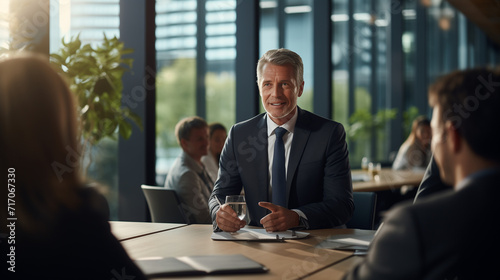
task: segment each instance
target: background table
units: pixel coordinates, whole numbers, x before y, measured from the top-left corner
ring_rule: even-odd
[[[358,192],[373,192],[397,189],[407,185],[410,186],[419,186],[419,185],[423,178],[425,171],[393,170],[389,168],[385,168],[380,171],[379,180],[371,179],[368,181],[353,181],[353,191]],[[368,175],[368,171],[358,170],[352,170],[351,172],[353,176],[359,176],[364,174]]]
[[[242,254],[266,266],[270,269],[269,273],[262,274],[226,275],[182,277],[178,279],[257,279],[301,279],[306,278],[317,279],[317,274],[328,268],[332,269],[331,273],[336,275],[334,279],[340,279],[345,272],[352,267],[353,263],[344,261],[352,257],[352,252],[316,248],[315,246],[332,234],[355,234],[358,230],[348,229],[327,229],[306,231],[311,233],[309,238],[304,239],[290,240],[283,242],[230,241],[211,241],[212,225],[187,225],[136,237],[121,242],[124,247],[133,259],[153,257],[172,257],[201,255]],[[129,230],[134,226],[129,225]],[[116,231],[120,231],[117,227]]]

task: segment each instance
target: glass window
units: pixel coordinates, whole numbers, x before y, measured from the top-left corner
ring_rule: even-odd
[[[428,9],[428,25],[427,50],[428,76],[428,80],[430,83],[434,82],[436,78],[442,75],[458,68],[458,62],[459,58],[458,53],[458,26],[458,22],[456,14],[456,10],[451,7],[448,3],[443,1],[440,5],[434,6],[430,6]]]
[[[352,57],[348,36],[349,29],[348,25],[349,17],[347,1],[333,0],[332,7],[332,13],[331,17],[332,25],[332,69],[332,76],[333,106],[333,120],[341,123],[347,126],[350,113],[349,110],[349,73],[348,66]]]
[[[332,61],[333,119],[345,125],[347,132],[347,140],[349,144],[351,167],[359,168],[362,158],[367,156],[371,160],[383,162],[387,160],[389,144],[386,138],[389,134],[385,119],[389,116],[386,106],[387,74],[387,29],[390,19],[390,11],[389,2],[378,0],[358,0],[351,3],[338,0],[332,0],[332,11],[331,15],[332,27]]]
[[[205,30],[206,38],[206,51],[205,56],[206,62],[205,85],[207,122],[217,122],[221,123],[228,129],[235,123],[236,117],[236,95],[235,70],[236,48],[236,0],[211,0],[206,2],[206,26]]]
[[[287,0],[284,10],[285,14],[285,28],[284,47],[297,53],[301,56],[304,66],[304,87],[303,94],[297,101],[297,105],[306,110],[313,111],[313,73],[313,35],[312,0]]]
[[[0,0],[0,49],[3,48],[8,49],[9,33],[9,12],[10,0]]]
[[[259,53],[261,55],[267,51],[267,50],[279,48],[279,34],[278,21],[279,17],[277,8],[278,4],[277,1],[261,0],[260,3],[260,25],[259,36],[260,40]]]
[[[375,91],[375,103],[376,112],[371,113],[386,112],[383,110],[391,109],[386,107],[387,101],[387,80],[388,76],[387,51],[387,39],[388,33],[387,29],[390,21],[390,2],[383,0],[376,0],[375,3],[376,11],[373,19],[374,29],[373,27],[374,37],[372,41],[374,44],[373,71],[375,71],[373,88]],[[391,132],[386,120],[379,129],[375,131],[376,135],[375,139],[376,139],[375,151],[372,151],[376,161],[382,162],[386,162],[390,160],[390,145],[389,141]]]
[[[101,43],[104,37],[103,32],[108,38],[119,37],[119,0],[103,0],[95,1],[73,0],[52,0],[50,3],[50,53],[58,53],[62,46],[61,41],[62,37],[67,43],[71,37],[80,36],[82,44],[89,44],[95,46]],[[87,170],[87,174],[90,180],[94,180],[98,182],[101,189],[107,198],[110,209],[111,220],[116,220],[118,216],[118,141],[110,138],[104,138],[85,155],[85,160],[83,168]],[[117,139],[117,132],[114,133]],[[89,166],[86,165],[90,162]]]
[[[174,160],[181,152],[175,136],[175,125],[183,118],[196,115],[196,37],[197,33],[196,16],[197,0],[188,1],[182,0],[177,1],[159,0],[156,3],[156,49],[157,65],[156,88],[156,164],[157,184],[163,185],[167,173]]]
[[[422,107],[422,96],[426,96],[427,85],[422,86],[423,82],[417,81],[418,75],[419,67],[425,66],[417,55],[417,40],[424,39],[426,38],[417,38],[417,13],[421,13],[422,10],[417,10],[419,3],[413,2],[406,2],[402,10],[403,20],[403,34],[401,39],[404,62],[404,94],[403,107],[401,111],[403,119],[403,132],[401,142],[402,144],[407,138],[411,131],[411,125],[413,121],[417,116],[426,114],[426,106]],[[425,92],[416,90],[420,88],[425,88]],[[423,13],[419,15],[423,17]]]
[[[50,0],[50,52],[54,53],[62,47],[61,40],[63,38],[67,41],[72,37],[79,36],[83,44],[90,43],[93,47],[102,42],[104,34],[109,38],[119,37],[119,0],[100,0],[96,1],[76,0]]]
[[[157,160],[156,164],[157,184],[162,185],[169,169],[173,162],[180,152],[180,148],[175,138],[175,125],[182,118],[195,115],[200,111],[196,109],[197,87],[197,76],[202,77],[205,94],[206,110],[205,118],[208,123],[215,122],[220,122],[228,129],[235,123],[236,99],[235,69],[236,47],[236,0],[210,0],[205,2],[205,11],[204,22],[198,23],[196,14],[197,6],[197,1],[175,1],[157,0],[156,5],[156,27],[157,71],[156,86],[157,102],[156,106],[157,116]],[[200,26],[204,27],[205,37],[205,53],[197,53],[197,35]],[[201,61],[205,66],[204,72],[197,73],[197,61]]]
[[[356,124],[352,123],[350,132],[350,160],[355,167],[360,164],[362,158],[366,156],[371,157],[372,153],[372,135],[373,131],[370,126],[372,113],[372,84],[374,81],[372,78],[372,52],[374,32],[373,26],[373,18],[371,6],[371,1],[365,0],[357,0],[352,2],[354,10],[352,15],[353,21],[353,44],[351,51],[352,54],[349,63],[353,63],[354,70],[350,79],[354,79],[354,88],[351,94],[354,94],[354,110],[350,117],[350,122],[356,121]]]

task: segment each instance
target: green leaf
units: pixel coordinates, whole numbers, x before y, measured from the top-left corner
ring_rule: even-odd
[[[132,120],[141,130],[142,132],[143,128],[142,121],[140,117],[136,114],[133,112],[129,111],[128,116],[128,118]]]
[[[131,127],[130,123],[129,123],[125,121],[121,121],[119,125],[119,132],[121,136],[125,139],[129,139],[131,135],[132,131],[132,127]]]

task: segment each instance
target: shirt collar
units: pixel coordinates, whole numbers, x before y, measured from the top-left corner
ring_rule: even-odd
[[[493,168],[489,168],[478,171],[469,175],[458,183],[455,188],[456,191],[460,190],[468,185],[472,182],[481,178],[500,171],[499,167],[491,167]]]
[[[282,125],[280,126],[284,128],[288,131],[288,132],[293,133],[294,129],[298,116],[298,107],[296,107],[295,113],[289,121]],[[271,135],[278,126],[275,122],[271,120],[271,119],[268,115],[268,113],[265,114],[267,125],[267,133],[268,137]]]

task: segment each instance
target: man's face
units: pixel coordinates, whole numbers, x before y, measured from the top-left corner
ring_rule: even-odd
[[[301,96],[303,91],[303,81],[301,85],[296,85],[296,82],[292,66],[288,65],[275,65],[268,62],[263,68],[261,80],[259,86],[263,106],[270,116],[273,121],[279,125],[286,123],[294,114],[297,103],[297,98]]]
[[[440,175],[442,181],[450,185],[454,185],[454,159],[450,156],[452,155],[447,141],[447,135],[445,129],[445,125],[442,118],[443,113],[440,105],[436,105],[434,108],[431,123],[432,134],[431,147],[435,160],[439,169]]]
[[[201,157],[207,154],[208,150],[209,139],[208,132],[208,128],[207,127],[203,128],[193,128],[190,133],[189,140],[183,139],[181,141],[183,150],[194,159],[197,161],[200,161]]]

